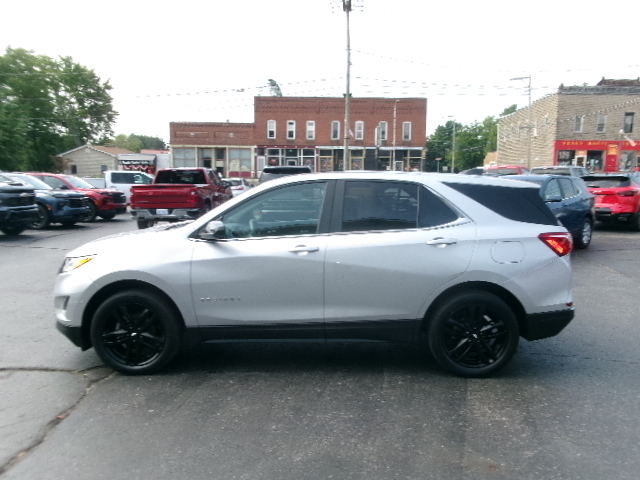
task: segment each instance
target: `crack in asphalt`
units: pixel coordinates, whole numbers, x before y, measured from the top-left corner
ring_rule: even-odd
[[[111,379],[117,372],[113,372],[103,377],[93,379],[90,375],[91,371],[105,367],[101,365],[81,371],[42,367],[31,368],[23,367],[4,367],[0,368],[0,372],[51,372],[75,374],[80,374],[84,376],[87,381],[87,385],[84,391],[73,405],[60,412],[42,428],[41,433],[36,437],[32,443],[15,454],[7,460],[4,464],[0,465],[0,476],[7,472],[14,466],[24,459],[35,449],[44,442],[55,427],[70,415],[99,383]]]

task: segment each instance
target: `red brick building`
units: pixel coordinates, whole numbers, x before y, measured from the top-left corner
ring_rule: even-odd
[[[170,123],[173,166],[202,166],[215,168],[224,175],[254,177],[267,165],[309,165],[316,171],[345,170],[343,154],[345,139],[344,125],[345,109],[345,98],[305,97],[255,97],[254,115],[255,123]],[[349,147],[350,158],[346,169],[388,169],[395,160],[395,170],[420,169],[426,141],[427,100],[423,98],[352,98],[351,103],[351,119]]]

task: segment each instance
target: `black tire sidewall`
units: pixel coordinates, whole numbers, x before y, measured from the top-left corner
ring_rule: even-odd
[[[174,307],[160,295],[154,292],[141,289],[121,291],[106,299],[97,309],[93,316],[90,328],[91,341],[97,353],[107,366],[122,373],[132,375],[143,375],[153,373],[163,368],[175,357],[179,350],[182,342],[182,324]],[[161,353],[151,362],[142,366],[136,366],[126,365],[118,361],[101,343],[101,337],[106,323],[109,319],[112,309],[127,303],[134,303],[141,304],[154,310],[163,326],[165,335],[165,344]]]
[[[448,371],[458,376],[469,378],[485,377],[492,374],[506,365],[511,360],[517,349],[519,341],[519,329],[516,317],[512,310],[502,299],[488,292],[471,291],[456,294],[439,305],[431,317],[428,330],[428,342],[431,353],[439,364]],[[489,365],[475,368],[460,365],[451,359],[447,354],[441,338],[442,330],[446,321],[454,311],[462,307],[474,303],[481,303],[490,307],[505,324],[509,335],[507,347],[498,360]]]

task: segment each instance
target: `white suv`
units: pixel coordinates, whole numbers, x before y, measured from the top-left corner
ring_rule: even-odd
[[[502,178],[395,172],[348,172],[290,176],[270,181],[220,206],[195,221],[110,237],[86,244],[68,254],[58,276],[55,289],[55,310],[58,328],[83,350],[93,346],[106,365],[126,374],[150,374],[169,363],[184,343],[248,340],[384,341],[415,342],[428,347],[442,367],[459,376],[476,377],[490,374],[507,364],[516,351],[520,335],[530,341],[558,334],[574,317],[570,260],[572,237],[540,199],[537,185]]]

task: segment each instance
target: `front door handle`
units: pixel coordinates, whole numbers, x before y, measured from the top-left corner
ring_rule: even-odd
[[[311,246],[299,245],[289,250],[290,253],[293,253],[306,255],[306,254],[319,251],[319,247]]]
[[[457,243],[457,239],[452,238],[436,237],[431,240],[427,241],[427,245],[434,245],[438,247],[442,248],[448,245],[453,245]]]

